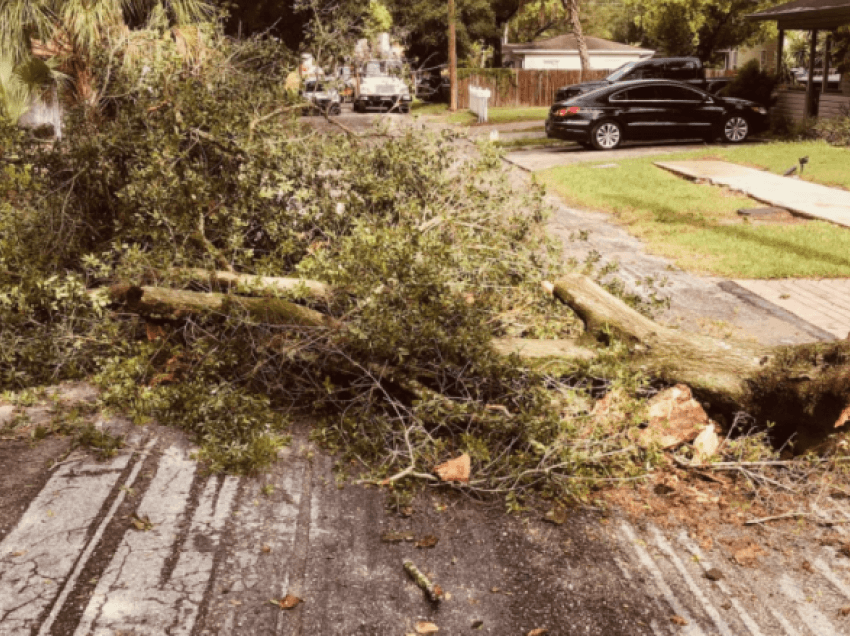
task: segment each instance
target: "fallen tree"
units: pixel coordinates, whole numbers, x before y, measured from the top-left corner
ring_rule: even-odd
[[[805,449],[832,432],[850,402],[850,375],[845,367],[850,356],[850,343],[819,345],[769,347],[742,340],[724,340],[664,327],[644,316],[585,275],[571,274],[543,287],[577,314],[597,346],[590,346],[587,338],[572,340],[497,338],[491,344],[499,355],[515,355],[532,364],[538,372],[557,373],[558,368],[545,362],[591,361],[599,354],[599,347],[615,338],[628,344],[631,354],[624,363],[651,378],[671,384],[685,383],[720,416],[746,410],[779,424],[778,435],[784,441],[792,432],[803,438]],[[244,311],[253,319],[271,325],[344,328],[338,321],[319,312],[284,300],[121,285],[109,288],[110,300],[144,316],[177,319],[191,314],[222,313],[233,307]],[[389,379],[420,399],[436,399],[439,394],[426,388],[412,373],[368,363],[371,372],[383,380]],[[251,277],[234,274],[193,270],[192,279],[231,282],[251,281]],[[314,281],[310,287],[326,298],[332,294],[330,286]],[[292,279],[270,279],[287,281],[276,289],[288,291],[303,283]],[[397,383],[404,374],[408,380]]]

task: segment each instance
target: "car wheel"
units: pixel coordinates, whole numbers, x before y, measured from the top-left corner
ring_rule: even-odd
[[[359,113],[363,112],[362,104],[358,101],[354,101],[353,106],[353,110],[355,113]]]
[[[618,147],[622,140],[622,131],[620,125],[613,121],[603,121],[598,123],[592,128],[590,136],[590,142],[595,149],[599,150],[612,150]]]
[[[329,111],[329,115],[334,116],[340,115],[341,113],[341,108],[340,104],[334,104],[330,107]]]
[[[742,143],[748,136],[750,131],[747,119],[737,114],[729,116],[724,120],[722,134],[724,141],[731,143]]]
[[[409,104],[404,104],[400,106],[400,112],[403,114],[409,114],[411,109]]]

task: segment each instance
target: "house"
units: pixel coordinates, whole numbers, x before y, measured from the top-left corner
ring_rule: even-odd
[[[786,3],[745,16],[748,20],[776,22],[779,33],[776,48],[776,58],[782,60],[786,31],[793,30],[807,31],[809,35],[808,69],[804,75],[814,81],[806,81],[805,93],[783,90],[779,91],[777,104],[774,110],[792,119],[804,119],[814,116],[829,117],[839,115],[850,107],[850,85],[846,72],[842,78],[841,90],[849,93],[843,95],[830,92],[830,36],[826,40],[826,49],[820,61],[820,84],[817,83],[817,44],[819,31],[825,31],[830,34],[842,26],[850,24],[850,0],[792,0]]]
[[[576,38],[574,34],[567,34],[528,43],[502,44],[503,66],[526,69],[544,69],[579,70],[581,66]],[[591,69],[614,69],[626,63],[653,56],[655,51],[636,47],[595,37],[585,36]]]
[[[776,72],[777,66],[776,62],[777,50],[777,40],[773,39],[768,41],[754,45],[750,47],[743,47],[723,50],[725,57],[725,62],[724,66],[725,70],[736,70],[752,60],[758,60],[760,70]]]

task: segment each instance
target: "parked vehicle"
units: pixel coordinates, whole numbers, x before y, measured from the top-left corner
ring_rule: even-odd
[[[606,86],[619,82],[641,79],[669,79],[687,83],[712,93],[716,94],[730,82],[731,78],[706,78],[705,69],[699,59],[694,57],[670,57],[668,58],[650,58],[627,63],[615,70],[603,80],[591,81],[560,88],[556,93],[556,100],[561,101]]]
[[[403,113],[409,113],[412,101],[410,90],[406,82],[402,79],[403,65],[398,60],[373,60],[365,63],[361,70],[359,92],[354,99],[354,112],[364,112],[371,109],[396,109]]]
[[[308,104],[303,110],[303,114],[309,114],[318,111],[334,116],[341,113],[340,96],[337,90],[328,81],[313,79],[305,82],[300,94]]]
[[[614,84],[555,103],[550,109],[545,126],[547,137],[576,141],[583,145],[601,150],[613,150],[625,140],[703,139],[709,142],[719,138],[728,143],[741,143],[752,134],[765,130],[768,122],[766,109],[757,103],[741,99],[720,97],[684,83],[667,80],[637,80]]]

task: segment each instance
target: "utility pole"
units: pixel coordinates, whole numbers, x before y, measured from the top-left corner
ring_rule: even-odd
[[[448,7],[449,31],[449,68],[450,90],[450,100],[449,109],[452,113],[457,110],[458,100],[457,67],[456,36],[456,26],[455,22],[456,18],[455,4],[455,0],[448,0]]]

